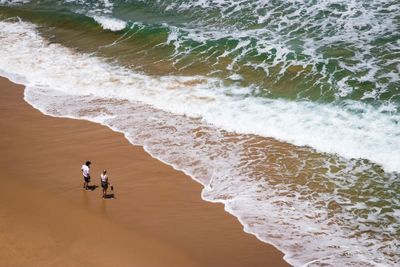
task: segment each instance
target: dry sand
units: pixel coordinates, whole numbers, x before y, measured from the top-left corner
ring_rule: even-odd
[[[221,204],[207,203],[201,199],[201,186],[185,175],[149,156],[141,147],[133,146],[121,135],[103,126],[85,121],[46,117],[23,101],[23,87],[0,77],[0,175],[1,179],[0,194],[0,266],[171,266],[178,267],[201,266],[214,267],[289,266],[282,259],[282,254],[273,247],[261,242],[251,235],[245,233],[237,219],[225,212]],[[92,161],[92,184],[98,185],[100,172],[104,168],[109,169],[109,177],[115,188],[115,199],[102,199],[101,187],[91,191],[83,190],[80,167],[86,159]]]

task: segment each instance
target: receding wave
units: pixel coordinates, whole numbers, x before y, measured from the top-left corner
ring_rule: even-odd
[[[122,132],[132,143],[142,145],[153,156],[185,172],[204,185],[202,196],[209,201],[224,203],[227,210],[240,219],[246,231],[254,234],[263,241],[274,244],[285,253],[285,260],[297,266],[357,266],[394,265],[400,261],[398,253],[400,224],[399,219],[400,211],[398,174],[390,171],[397,170],[400,152],[398,118],[389,105],[381,105],[378,109],[369,104],[350,100],[340,105],[315,103],[310,101],[293,102],[258,97],[253,94],[254,86],[244,87],[234,84],[227,84],[219,78],[198,75],[188,76],[159,76],[142,74],[95,56],[81,53],[58,44],[48,42],[39,33],[33,24],[12,19],[0,21],[0,69],[3,74],[26,85],[25,99],[44,113],[55,116],[85,119],[106,125],[116,131]],[[269,137],[276,137],[305,147],[277,141]],[[310,146],[333,154],[318,152]],[[386,172],[374,161],[382,164]]]

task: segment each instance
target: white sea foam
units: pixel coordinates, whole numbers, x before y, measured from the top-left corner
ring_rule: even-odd
[[[102,26],[103,29],[114,31],[119,31],[124,29],[125,27],[126,29],[127,24],[126,22],[115,18],[103,16],[96,15],[92,15],[91,17]]]
[[[26,4],[31,2],[31,0],[0,0],[0,5],[13,5]]]
[[[169,112],[194,117],[200,117],[207,122],[224,129],[240,133],[272,137],[301,146],[310,146],[320,151],[339,154],[347,158],[364,158],[380,164],[388,171],[400,171],[400,128],[398,124],[400,117],[397,113],[387,112],[385,105],[379,109],[359,102],[349,101],[341,106],[326,104],[322,105],[310,102],[293,102],[282,100],[272,100],[245,96],[248,92],[234,86],[224,87],[220,80],[201,77],[179,77],[169,76],[156,78],[131,72],[127,69],[114,65],[109,65],[96,58],[77,54],[70,50],[54,44],[46,46],[42,45],[44,41],[33,32],[29,32],[29,38],[18,40],[19,45],[15,45],[18,31],[24,30],[25,24],[21,24],[17,27],[5,27],[2,33],[4,49],[0,52],[4,55],[0,60],[1,68],[9,72],[24,76],[33,84],[45,84],[70,94],[79,95],[93,94],[98,96],[139,101]],[[71,66],[67,75],[64,66]]]
[[[4,22],[0,23],[0,69],[8,76],[16,77],[27,86],[25,97],[29,103],[48,115],[87,119],[103,124],[123,133],[133,143],[143,145],[149,153],[178,169],[185,171],[205,186],[202,195],[206,200],[224,203],[228,211],[238,217],[247,231],[257,235],[262,240],[275,244],[286,253],[285,259],[297,266],[305,264],[312,266],[324,263],[344,266],[350,262],[355,262],[353,266],[391,264],[399,260],[396,250],[400,243],[395,237],[399,226],[398,219],[394,215],[399,213],[400,204],[392,194],[398,189],[392,174],[382,176],[372,164],[358,160],[348,160],[334,155],[324,156],[304,147],[296,147],[248,135],[270,136],[296,144],[312,146],[322,151],[337,153],[349,158],[365,158],[380,163],[388,170],[399,170],[400,141],[397,115],[375,109],[367,105],[350,102],[345,106],[321,105],[305,102],[293,102],[246,97],[248,91],[235,87],[224,87],[220,80],[201,77],[152,77],[136,73],[116,65],[111,65],[96,57],[81,54],[57,44],[48,44],[37,32],[34,25],[23,22]],[[384,204],[368,203],[368,207],[352,202],[358,197],[369,193],[370,187],[382,191],[392,188]],[[242,135],[229,134],[219,129],[242,133]],[[383,214],[375,206],[388,209]],[[359,233],[359,228],[366,228],[368,232]],[[361,211],[368,216],[356,217]],[[378,226],[373,220],[380,220]]]
[[[376,49],[376,42],[382,39],[396,39],[395,33],[399,31],[397,15],[400,10],[400,2],[391,0],[377,1],[367,4],[359,0],[343,1],[324,0],[316,2],[292,1],[229,1],[211,0],[209,1],[157,1],[158,8],[178,12],[193,12],[193,20],[188,27],[181,27],[181,34],[174,38],[173,45],[177,48],[174,55],[176,61],[183,59],[192,48],[189,43],[198,42],[196,46],[207,46],[207,42],[219,40],[233,40],[238,42],[237,47],[229,48],[217,58],[234,57],[228,69],[234,73],[241,65],[252,66],[255,70],[263,69],[270,79],[278,80],[293,75],[313,76],[309,83],[321,88],[325,84],[329,84],[328,88],[334,88],[334,95],[338,98],[350,98],[357,93],[363,94],[363,99],[377,99],[400,80],[400,72],[393,66],[389,67],[390,53],[397,53],[399,47],[394,41],[386,45],[387,49]],[[361,86],[354,86],[354,81],[371,83],[375,86],[370,93]],[[248,56],[255,53],[266,60],[253,62]],[[336,60],[339,60],[337,70],[327,69],[327,65],[334,65]],[[291,67],[302,67],[296,75],[291,72]],[[279,68],[279,73],[272,77],[268,76],[275,68]],[[197,60],[208,60],[207,55]],[[390,71],[390,80],[385,79]],[[307,92],[303,92],[303,97],[308,97]],[[154,2],[145,1],[149,6]],[[170,32],[176,36],[175,31]],[[241,51],[236,55],[232,54]]]
[[[114,2],[107,0],[91,1],[83,0],[63,0],[64,3],[73,3],[77,6],[81,8],[75,11],[79,11],[79,13],[90,14],[108,14],[108,15],[112,14],[114,6]]]

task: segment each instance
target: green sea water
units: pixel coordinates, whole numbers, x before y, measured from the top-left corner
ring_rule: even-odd
[[[126,66],[149,74],[166,75],[204,75],[221,78],[227,83],[234,83],[253,88],[253,94],[273,98],[282,98],[294,100],[304,99],[321,102],[338,102],[350,99],[378,105],[389,102],[399,104],[399,44],[400,20],[398,4],[394,1],[377,2],[371,1],[325,1],[321,3],[310,1],[306,3],[279,1],[258,2],[254,1],[111,1],[32,1],[23,5],[3,6],[0,11],[4,17],[17,16],[44,26],[41,30],[51,41],[114,60]],[[92,16],[102,16],[125,21],[125,28],[107,32]]]

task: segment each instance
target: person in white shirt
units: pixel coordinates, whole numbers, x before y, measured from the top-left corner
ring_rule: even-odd
[[[107,194],[107,190],[110,183],[109,184],[107,172],[106,170],[103,170],[102,174],[100,175],[101,181],[101,186],[103,190],[103,196],[101,197],[106,198]]]
[[[86,162],[81,168],[83,176],[84,181],[83,188],[85,188],[87,190],[89,185],[90,179],[90,167],[91,163],[90,161],[86,161]]]

